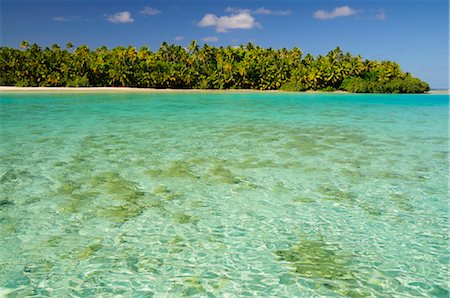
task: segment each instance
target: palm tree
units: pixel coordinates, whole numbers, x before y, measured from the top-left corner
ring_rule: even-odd
[[[192,40],[189,44],[188,48],[189,52],[189,54],[194,54],[198,52],[199,50],[199,48],[196,40]]]
[[[42,50],[37,44],[30,45],[25,39],[20,45],[24,50],[0,47],[0,84],[27,86],[125,86],[187,88],[230,88],[277,89],[289,82],[295,90],[333,88],[344,88],[358,92],[366,92],[371,90],[375,92],[418,92],[426,90],[427,84],[403,72],[398,64],[390,61],[363,60],[361,56],[354,56],[349,53],[345,53],[338,47],[323,56],[314,57],[309,53],[303,58],[303,52],[298,48],[265,49],[251,43],[236,48],[230,47],[212,47],[206,44],[200,49],[195,40],[191,41],[187,50],[180,46],[163,42],[157,52],[152,52],[146,47],[141,47],[138,51],[133,47],[117,47],[111,50],[103,46],[92,51],[85,45],[80,46],[74,51],[70,51],[74,45],[69,41],[63,51],[56,43]]]
[[[66,43],[66,49],[69,51],[74,48],[74,47],[73,43],[69,41],[69,42]]]
[[[20,45],[22,47],[20,48],[27,49],[29,46],[29,42],[25,40],[23,40]]]

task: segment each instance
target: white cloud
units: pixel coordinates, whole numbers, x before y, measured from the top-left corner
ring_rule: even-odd
[[[373,18],[377,20],[384,20],[388,17],[387,16],[384,11],[383,9],[379,9],[377,13]]]
[[[151,16],[157,15],[161,13],[162,13],[162,11],[151,7],[145,7],[140,11],[139,12],[139,13],[144,15]]]
[[[215,36],[210,36],[202,38],[202,41],[207,42],[215,42],[219,41],[219,38]]]
[[[52,20],[56,21],[65,22],[69,21],[69,18],[64,16],[57,16],[59,17],[54,17]]]
[[[227,7],[225,10],[225,12],[228,12],[234,14],[244,13],[248,13],[249,14],[253,12],[249,9],[245,9],[233,7]]]
[[[290,15],[293,13],[289,10],[272,10],[271,10],[263,7],[259,8],[252,12],[255,14],[267,15],[284,16]]]
[[[206,14],[201,21],[197,23],[198,26],[203,27],[207,27],[212,26],[216,27],[216,31],[224,33],[231,29],[250,29],[261,26],[255,21],[254,17],[250,15],[250,13],[241,11],[241,12],[232,14],[231,16],[223,16],[219,17],[214,14]]]
[[[108,20],[113,23],[133,23],[134,21],[134,19],[132,17],[130,12],[128,11],[124,11],[122,12],[118,12],[114,14],[108,16]]]
[[[185,39],[185,37],[183,36],[177,36],[173,39],[176,41],[181,41]]]
[[[52,20],[54,21],[63,22],[67,22],[79,20],[83,20],[83,19],[77,16],[56,16],[58,17],[53,17]]]
[[[225,11],[233,14],[244,13],[260,15],[264,15],[285,16],[290,15],[293,13],[289,10],[271,10],[264,7],[261,7],[255,10],[238,8],[234,7],[227,7]]]
[[[358,13],[358,11],[349,7],[350,6],[344,6],[340,7],[336,7],[332,12],[328,12],[323,10],[319,10],[314,13],[314,18],[322,20],[333,19],[334,19],[338,17],[345,17],[354,15]]]

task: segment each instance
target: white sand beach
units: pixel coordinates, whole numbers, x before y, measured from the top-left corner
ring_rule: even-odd
[[[448,90],[442,89],[437,89],[433,90],[433,89],[425,93],[430,94],[448,94],[446,95],[450,94],[450,90],[446,89]]]
[[[277,90],[263,90],[241,89],[173,89],[166,89],[144,88],[120,87],[22,87],[4,86],[0,86],[0,93],[3,92],[68,92],[72,93],[74,92],[78,93],[89,92],[95,92],[126,93],[146,93],[177,92],[189,93],[208,92],[233,92],[244,93],[265,92],[263,93],[272,92],[284,92]]]
[[[4,86],[0,86],[0,93],[3,92],[61,92],[78,93],[95,92],[126,93],[142,93],[181,92],[185,93],[212,92],[219,93],[217,92],[248,93],[265,93],[270,92],[279,93],[288,91],[274,90],[265,90],[243,89],[166,89],[144,88],[122,87],[24,87]],[[425,93],[427,94],[450,94],[450,90],[445,90],[440,89],[436,90],[431,90]],[[311,91],[303,91],[306,93],[332,93],[336,94],[349,92],[338,90],[333,92]]]

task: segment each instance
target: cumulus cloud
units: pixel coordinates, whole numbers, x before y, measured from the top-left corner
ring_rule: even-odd
[[[244,13],[260,15],[264,15],[285,16],[290,15],[293,13],[289,10],[271,10],[264,7],[261,7],[255,10],[238,8],[234,7],[227,7],[225,11],[231,13],[237,14],[240,13]]]
[[[207,27],[211,26],[216,27],[216,31],[221,33],[227,32],[231,29],[250,29],[261,26],[255,20],[253,16],[250,13],[242,11],[243,12],[235,13],[229,16],[221,16],[219,17],[214,14],[207,14],[203,17],[201,21],[197,23],[198,26],[203,27]]]
[[[227,32],[232,29],[250,29],[261,26],[255,19],[252,15],[264,15],[283,16],[287,16],[293,13],[289,10],[273,10],[262,7],[258,8],[254,10],[250,9],[233,7],[226,7],[225,12],[232,14],[228,16],[218,16],[211,13],[204,16],[201,21],[197,23],[198,26],[203,27],[207,27],[211,26],[216,27],[216,32]]]
[[[173,39],[176,41],[181,41],[185,39],[185,37],[183,36],[177,36]]]
[[[202,41],[207,42],[217,42],[219,40],[218,37],[214,36],[210,36],[202,38]]]
[[[118,12],[114,14],[108,16],[107,20],[113,23],[133,23],[134,21],[134,19],[132,17],[130,12],[128,11],[124,11],[122,12]]]
[[[336,7],[333,11],[329,12],[323,10],[319,10],[314,13],[314,18],[322,20],[334,19],[338,17],[345,17],[355,15],[359,12],[358,11],[349,7],[350,6],[343,6],[341,7]]]
[[[162,13],[162,11],[151,7],[145,7],[140,11],[139,12],[139,13],[144,15],[151,16],[157,15],[161,13]]]

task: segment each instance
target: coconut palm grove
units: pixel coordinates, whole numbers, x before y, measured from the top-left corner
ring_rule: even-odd
[[[21,49],[6,47],[0,47],[0,85],[27,87],[33,86],[50,87],[122,87],[196,89],[244,89],[298,91],[312,90],[323,91],[332,91],[339,90],[357,93],[422,93],[429,90],[429,85],[425,82],[407,72],[403,72],[399,64],[391,61],[380,61],[363,59],[362,55],[354,55],[337,47],[326,54],[315,56],[303,53],[300,48],[285,49],[264,48],[252,43],[235,47],[216,47],[204,44],[201,48],[194,39],[187,48],[163,42],[156,52],[144,46],[138,49],[132,46],[110,48],[103,46],[91,50],[86,44],[75,48],[70,41],[64,48],[57,44],[43,48],[36,44],[30,44],[24,40],[21,44]]]

